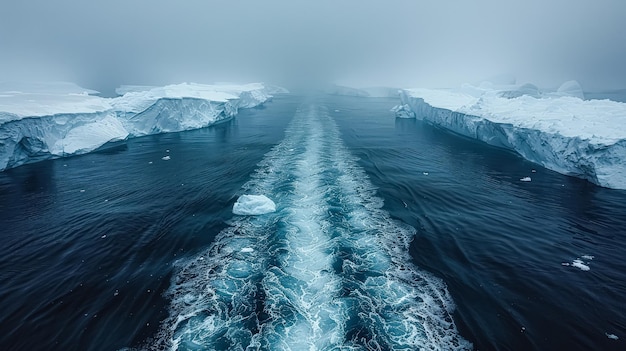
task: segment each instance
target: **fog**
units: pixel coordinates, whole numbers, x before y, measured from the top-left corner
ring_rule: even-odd
[[[203,83],[264,81],[291,86],[299,86],[324,82],[342,82],[356,86],[384,85],[398,87],[450,87],[503,74],[516,76],[519,83],[531,82],[543,87],[556,87],[566,80],[577,79],[587,91],[626,87],[626,20],[626,2],[621,0],[481,1],[448,0],[432,1],[329,1],[262,1],[246,0],[212,1],[190,0],[186,1],[120,0],[95,2],[75,0],[21,0],[3,3],[0,15],[0,80],[59,80],[74,81],[85,87],[111,93],[120,84],[154,85],[190,81]]]

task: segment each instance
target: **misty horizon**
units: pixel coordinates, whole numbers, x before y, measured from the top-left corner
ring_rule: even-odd
[[[45,80],[64,80],[108,94],[121,85],[161,85],[184,82],[212,83],[221,81],[238,82],[262,81],[292,87],[339,82],[355,86],[428,87],[455,87],[467,82],[474,83],[496,76],[513,76],[520,83],[532,83],[544,88],[555,88],[565,81],[578,80],[586,91],[626,88],[626,47],[620,44],[626,35],[626,26],[622,20],[626,4],[616,0],[606,0],[592,3],[567,1],[507,3],[486,0],[470,3],[449,0],[435,3],[411,1],[376,2],[372,1],[315,2],[189,1],[173,5],[162,1],[114,1],[101,4],[64,0],[53,3],[40,0],[6,4],[0,20],[0,47],[5,54],[0,58],[0,81]]]

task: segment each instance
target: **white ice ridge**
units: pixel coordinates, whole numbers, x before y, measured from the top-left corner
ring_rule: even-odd
[[[279,88],[258,83],[240,85],[230,84],[210,85],[186,83],[161,87],[137,86],[122,86],[117,90],[124,95],[114,98],[107,98],[91,95],[98,92],[82,88],[72,83],[0,83],[0,171],[27,163],[48,159],[90,152],[108,143],[138,136],[202,128],[237,115],[238,108],[250,108],[262,104],[271,98],[271,92],[286,92]]]
[[[263,195],[241,195],[233,206],[233,213],[237,215],[260,215],[275,212],[276,210],[276,206],[274,202],[267,197]]]
[[[514,150],[527,159],[560,173],[586,179],[598,185],[610,188],[626,189],[626,112],[626,104],[608,100],[582,100],[582,91],[577,83],[569,81],[563,84],[556,92],[544,93],[532,84],[517,86],[495,86],[491,84],[483,84],[479,86],[464,85],[459,89],[438,90],[432,89],[404,89],[400,95],[402,104],[408,105],[418,118],[460,134],[480,140],[489,144]]]

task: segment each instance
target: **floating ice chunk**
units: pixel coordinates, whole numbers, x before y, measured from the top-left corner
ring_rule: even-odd
[[[620,338],[616,335],[611,333],[606,333],[604,334],[608,337],[607,338],[614,340],[618,340]]]
[[[275,203],[264,195],[243,195],[238,198],[237,202],[233,205],[233,213],[237,215],[259,215],[264,214],[271,213],[276,211],[276,207]]]
[[[169,160],[172,158],[168,155],[163,157],[162,156],[162,160]]]
[[[580,259],[576,259],[572,262],[571,266],[578,268],[584,271],[589,271],[590,269],[590,267],[581,260]]]
[[[245,247],[241,249],[240,252],[245,253],[249,253],[254,252],[254,249],[249,247]]]
[[[570,266],[578,268],[581,270],[585,271],[589,271],[590,269],[588,262],[584,262],[583,259],[589,261],[593,260],[594,256],[590,255],[582,255],[582,256],[572,261],[572,263],[564,262],[561,264],[564,266]]]
[[[520,179],[520,181],[525,182],[529,182],[531,181],[531,177],[524,177]]]

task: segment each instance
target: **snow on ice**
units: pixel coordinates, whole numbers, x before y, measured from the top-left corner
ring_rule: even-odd
[[[626,127],[626,104],[608,100],[583,100],[584,95],[578,83],[574,81],[565,82],[556,92],[542,92],[533,84],[515,85],[498,85],[486,82],[476,86],[466,84],[457,89],[405,89],[400,92],[401,103],[408,106],[418,118],[460,134],[474,138],[495,146],[511,149],[527,159],[540,164],[547,168],[564,174],[586,179],[598,185],[611,188],[626,189]]]
[[[186,83],[161,87],[139,86],[122,86],[116,91],[123,95],[115,98],[105,98],[93,95],[98,92],[82,88],[72,83],[0,83],[0,171],[27,163],[48,159],[90,152],[108,143],[145,135],[202,128],[236,115],[239,108],[250,108],[262,104],[271,98],[271,93],[286,93],[284,89],[258,83],[242,85],[229,84],[209,85]]]

